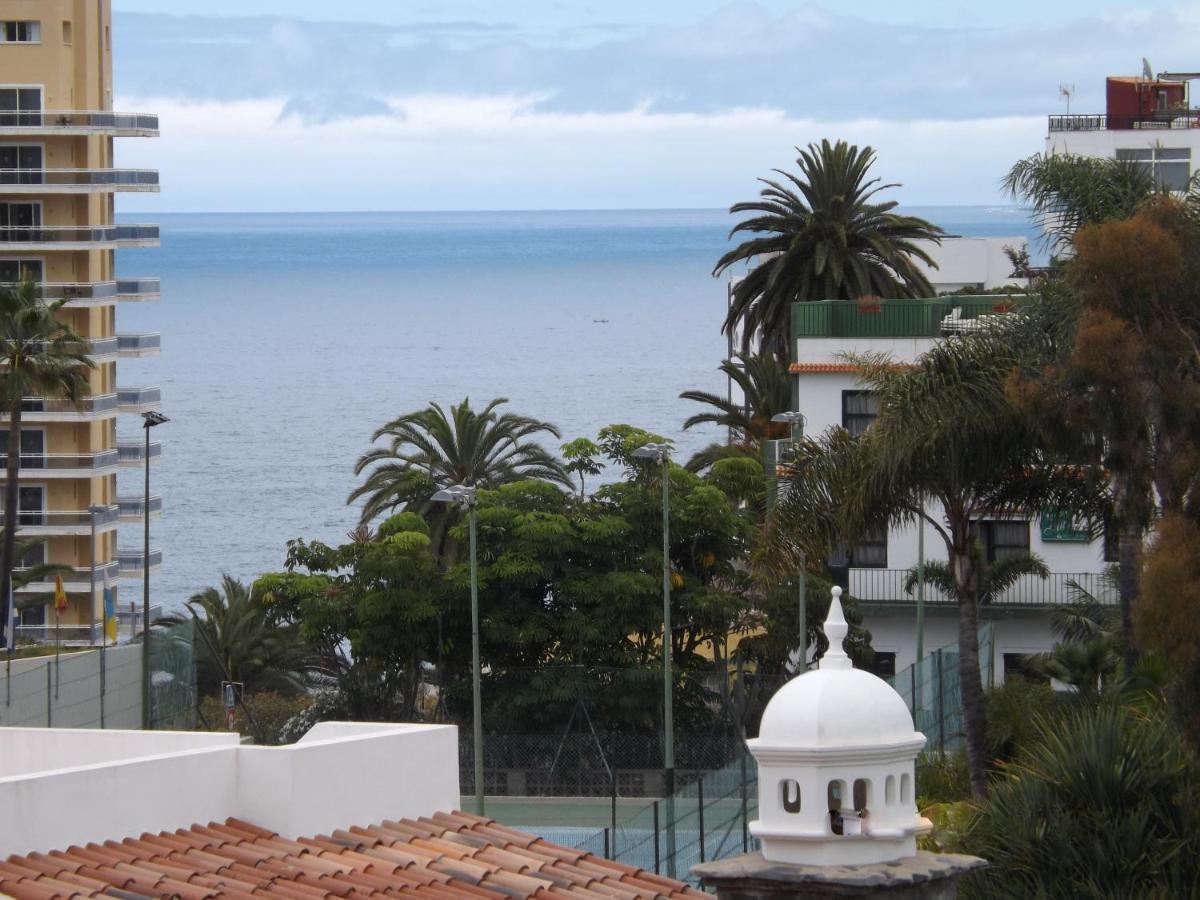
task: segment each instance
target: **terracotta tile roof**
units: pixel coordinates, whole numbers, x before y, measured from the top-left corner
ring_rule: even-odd
[[[844,373],[855,373],[859,367],[849,363],[791,363],[788,370],[792,374],[821,374]],[[912,364],[902,363],[895,363],[893,369],[905,370],[913,368]]]
[[[287,900],[359,900],[364,897],[409,895],[437,900],[555,900],[700,900],[707,896],[676,881],[588,853],[559,846],[468,813],[450,812],[416,820],[389,821],[293,841],[237,819],[177,831],[18,857],[0,863],[0,893],[22,900],[61,900],[96,897],[247,900],[272,896]]]

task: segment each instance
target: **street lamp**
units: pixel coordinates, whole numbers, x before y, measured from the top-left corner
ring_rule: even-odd
[[[798,667],[798,673],[803,674],[807,669],[807,631],[806,608],[806,564],[803,548],[799,548],[798,602],[800,649]],[[775,414],[770,421],[774,423],[786,423],[790,425],[790,438],[793,443],[797,442],[802,435],[805,421],[803,414],[797,411],[788,411]]]
[[[144,510],[143,602],[142,695],[142,728],[147,731],[150,727],[150,522],[150,433],[152,428],[170,421],[168,417],[155,411],[149,411],[142,414],[145,437],[144,454]]]
[[[467,509],[469,522],[472,643],[472,684],[475,793],[478,814],[482,816],[485,810],[484,787],[484,771],[481,696],[481,674],[477,571],[476,516],[476,488],[464,485],[455,485],[435,491],[431,499],[436,502],[449,503]]]
[[[648,443],[633,451],[633,457],[660,462],[662,466],[662,524],[663,546],[663,668],[664,690],[664,790],[666,797],[668,875],[674,878],[675,870],[674,763],[673,698],[670,587],[669,520],[669,462],[670,446],[664,443]]]

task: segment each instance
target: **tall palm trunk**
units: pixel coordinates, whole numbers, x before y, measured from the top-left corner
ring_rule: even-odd
[[[10,423],[7,437],[6,480],[4,496],[4,535],[2,551],[0,555],[0,608],[3,612],[0,622],[0,643],[7,645],[8,629],[11,623],[10,601],[13,569],[15,565],[16,536],[18,521],[19,487],[18,478],[20,459],[21,403],[19,397],[9,408]]]
[[[961,694],[969,776],[973,795],[978,799],[985,798],[987,790],[985,750],[986,728],[986,716],[980,666],[978,638],[978,574],[968,546],[956,552],[951,564],[958,609],[958,639],[959,659],[958,674]]]
[[[1122,656],[1126,673],[1131,673],[1138,659],[1138,654],[1133,635],[1133,608],[1137,600],[1139,592],[1138,566],[1142,550],[1142,532],[1136,523],[1121,524],[1118,547],[1118,588],[1121,625]]]

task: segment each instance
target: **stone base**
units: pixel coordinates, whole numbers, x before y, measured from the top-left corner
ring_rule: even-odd
[[[957,896],[957,880],[967,872],[988,865],[982,858],[964,855],[938,854],[921,851],[914,856],[887,863],[841,866],[809,866],[770,862],[758,852],[695,866],[690,872],[700,878],[705,888],[715,888],[719,900],[827,900],[841,896],[870,900],[952,900]]]

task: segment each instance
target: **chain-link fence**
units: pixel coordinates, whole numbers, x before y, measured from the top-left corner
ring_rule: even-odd
[[[889,681],[904,700],[913,716],[916,729],[926,735],[928,750],[940,753],[954,752],[964,747],[965,735],[963,721],[961,684],[959,673],[959,653],[955,645],[937,649],[915,664],[898,672]],[[992,684],[993,644],[993,626],[988,623],[980,627],[978,634],[981,677],[985,689]]]
[[[11,727],[39,727],[137,729],[142,727],[142,687],[144,675],[141,642],[38,657],[0,661],[0,725]],[[178,626],[155,629],[151,634],[149,667],[151,728],[189,731],[195,725],[196,687],[193,625],[190,621]]]

